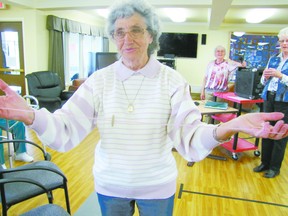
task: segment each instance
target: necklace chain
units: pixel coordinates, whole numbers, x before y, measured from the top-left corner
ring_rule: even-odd
[[[218,65],[223,64],[221,63],[225,62],[225,59],[224,59],[219,63],[218,64],[217,60],[215,60],[215,64]]]
[[[126,98],[128,102],[128,106],[127,110],[130,114],[131,113],[134,111],[134,103],[137,97],[142,86],[143,82],[145,78],[145,77],[144,75],[140,85],[139,89],[138,89],[136,94],[133,100],[131,101],[129,100],[126,90],[125,86],[122,80],[122,84],[125,94]]]

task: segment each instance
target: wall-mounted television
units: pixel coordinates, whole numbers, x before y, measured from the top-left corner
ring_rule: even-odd
[[[162,33],[162,34],[159,39],[160,47],[160,49],[157,54],[158,56],[173,55],[176,57],[181,57],[196,58],[197,56],[198,36],[198,34],[194,33]]]

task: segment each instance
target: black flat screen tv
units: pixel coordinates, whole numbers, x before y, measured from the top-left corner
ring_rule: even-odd
[[[194,33],[162,33],[162,34],[159,39],[160,47],[160,49],[157,54],[158,56],[173,55],[176,57],[181,57],[196,58],[197,56],[198,36],[198,34]]]

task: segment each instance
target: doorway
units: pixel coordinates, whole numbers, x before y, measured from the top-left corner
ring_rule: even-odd
[[[24,62],[23,41],[22,22],[0,22],[0,78],[4,80],[13,89],[22,96],[26,94],[25,79]]]

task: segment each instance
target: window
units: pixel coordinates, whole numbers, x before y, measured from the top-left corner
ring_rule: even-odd
[[[92,36],[75,33],[64,32],[64,44],[65,78],[65,82],[66,86],[71,84],[71,81],[77,78],[83,78],[87,77],[92,71],[94,67],[96,59],[91,59],[91,53],[107,51],[104,47],[103,42],[104,41],[103,37],[97,36]]]
[[[3,68],[7,68],[20,69],[20,60],[19,51],[18,36],[18,32],[6,31],[5,32],[1,32],[3,59],[5,59],[5,61],[3,61]]]

